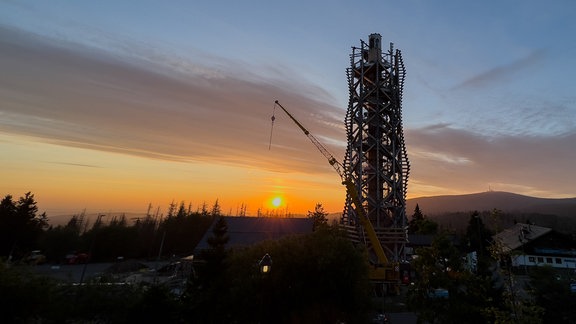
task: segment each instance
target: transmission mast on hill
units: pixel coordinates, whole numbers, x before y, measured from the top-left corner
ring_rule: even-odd
[[[347,71],[349,90],[349,103],[345,121],[347,132],[347,148],[343,165],[348,178],[352,180],[366,212],[389,259],[396,262],[404,260],[405,254],[404,248],[407,241],[406,226],[406,199],[409,165],[403,133],[402,116],[402,96],[405,71],[400,50],[394,50],[392,42],[388,51],[382,51],[380,34],[370,34],[368,44],[361,40],[361,47],[352,47],[351,64]],[[341,222],[353,240],[369,245],[365,231],[358,220],[350,194],[347,194],[346,202]]]

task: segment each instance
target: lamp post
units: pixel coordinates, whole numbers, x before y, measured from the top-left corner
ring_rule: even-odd
[[[266,274],[270,272],[272,267],[272,261],[271,257],[268,253],[264,255],[264,256],[260,261],[259,263],[260,271],[262,274]]]
[[[260,304],[260,320],[257,322],[268,322],[270,311],[267,306],[270,306],[269,293],[270,278],[269,274],[272,268],[272,258],[267,252],[258,263],[260,271],[262,275],[262,281],[260,284],[261,292],[259,304]]]

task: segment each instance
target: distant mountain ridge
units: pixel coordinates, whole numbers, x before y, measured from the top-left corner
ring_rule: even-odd
[[[540,198],[522,195],[508,192],[494,191],[460,195],[447,195],[427,197],[423,197],[408,199],[406,213],[409,219],[412,214],[417,204],[425,215],[431,216],[445,213],[483,211],[489,211],[496,209],[506,212],[515,213],[533,213],[554,215],[562,217],[572,217],[576,218],[576,198]]]

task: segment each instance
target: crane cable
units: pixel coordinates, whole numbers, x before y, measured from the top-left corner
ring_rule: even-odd
[[[273,129],[275,118],[275,114],[276,102],[273,107],[273,113],[271,119],[271,126],[270,135],[269,146],[269,150],[271,149],[272,137]]]

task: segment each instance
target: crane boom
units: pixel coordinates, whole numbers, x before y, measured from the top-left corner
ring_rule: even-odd
[[[317,148],[327,159],[329,163],[335,170],[340,176],[343,181],[345,177],[342,170],[343,168],[341,163],[337,161],[334,157],[308,130],[294,117],[280,104],[276,99],[275,104],[279,106],[292,120],[304,133],[309,139]]]
[[[378,238],[372,223],[366,215],[359,196],[352,180],[348,178],[342,170],[344,169],[341,163],[335,159],[333,155],[294,117],[276,100],[275,104],[279,106],[304,133],[317,148],[327,159],[329,163],[341,177],[342,183],[346,188],[347,193],[350,197],[360,221],[366,232],[375,254],[378,259],[378,263],[375,268],[370,269],[372,279],[383,281],[396,281],[398,278],[398,271],[392,267]]]

